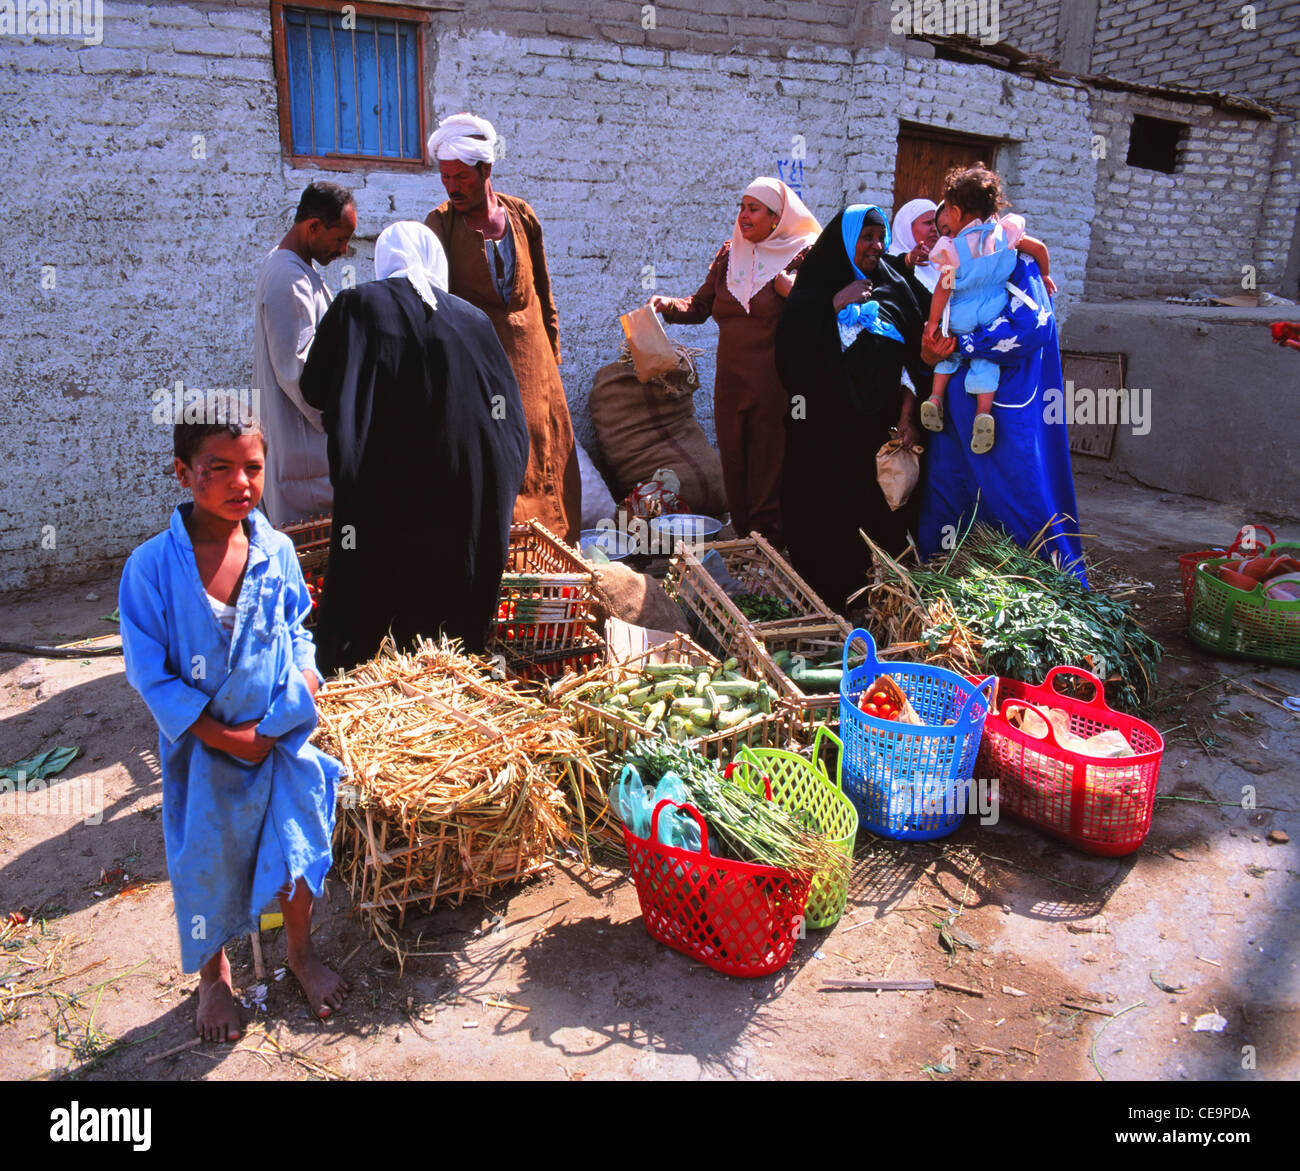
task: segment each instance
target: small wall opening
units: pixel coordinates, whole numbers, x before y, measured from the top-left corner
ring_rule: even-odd
[[[1127,160],[1129,166],[1170,174],[1177,172],[1178,154],[1188,129],[1185,124],[1163,119],[1140,115],[1134,115],[1130,133]]]

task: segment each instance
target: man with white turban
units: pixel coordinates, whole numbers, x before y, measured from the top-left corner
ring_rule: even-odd
[[[407,221],[386,227],[375,244],[376,280],[340,293],[321,322],[300,382],[305,400],[323,413],[334,496],[331,546],[317,629],[318,661],[327,674],[371,658],[387,633],[402,647],[420,636],[461,638],[469,650],[481,650],[496,609],[514,503],[527,465],[528,439],[523,406],[510,364],[486,315],[448,291],[446,256],[436,237],[423,224]]]
[[[464,112],[442,121],[428,142],[448,197],[425,221],[446,249],[450,272],[450,290],[488,315],[516,375],[528,428],[530,448],[529,463],[514,510],[515,521],[538,519],[562,539],[576,543],[581,515],[581,480],[569,410],[558,368],[561,358],[557,320],[539,220],[527,202],[494,191],[491,177],[499,140],[492,123]]]

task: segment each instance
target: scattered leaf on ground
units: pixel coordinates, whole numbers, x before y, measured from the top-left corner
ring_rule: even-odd
[[[27,781],[56,775],[64,770],[77,756],[81,751],[79,747],[56,747],[19,761],[0,769],[0,776],[22,784]]]

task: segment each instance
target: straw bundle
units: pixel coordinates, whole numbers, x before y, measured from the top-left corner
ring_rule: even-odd
[[[421,641],[413,653],[400,653],[387,640],[375,658],[323,687],[316,698],[321,720],[316,737],[322,748],[342,760],[351,775],[343,791],[335,841],[335,860],[358,908],[382,943],[398,949],[392,915],[401,926],[408,906],[463,898],[549,868],[555,847],[573,840],[587,856],[584,792],[599,791],[585,743],[560,712],[541,706],[516,685],[494,681],[487,662],[463,654],[456,643]]]

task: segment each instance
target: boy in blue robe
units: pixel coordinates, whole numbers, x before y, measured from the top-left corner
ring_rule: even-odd
[[[177,424],[174,433],[175,471],[194,499],[173,511],[169,528],[134,550],[124,569],[118,598],[127,679],[147,703],[160,729],[164,840],[179,929],[183,970],[201,973],[196,1031],[207,1040],[237,1040],[242,1030],[223,944],[257,928],[262,907],[279,893],[287,935],[287,962],[320,1018],[340,1009],[347,984],[316,957],[310,939],[312,896],[320,896],[330,864],[339,763],[307,743],[318,720],[313,696],[320,685],[312,640],[302,624],[312,605],[290,539],[277,531],[257,508],[263,485],[266,440],[256,422]]]

